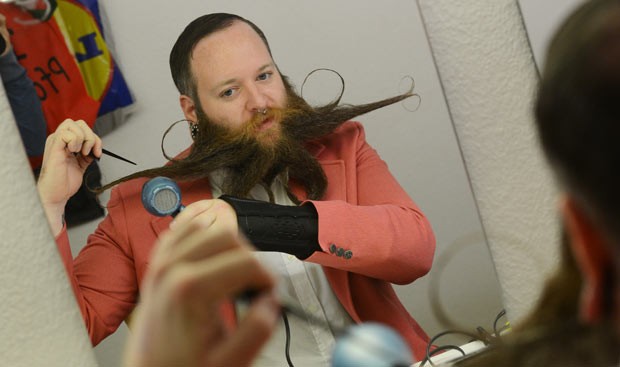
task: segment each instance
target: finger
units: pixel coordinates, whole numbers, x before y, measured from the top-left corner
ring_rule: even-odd
[[[170,228],[173,228],[177,226],[182,223],[186,223],[192,220],[201,214],[209,210],[214,204],[214,200],[202,200],[191,204],[184,208],[175,218],[170,224]]]
[[[158,245],[156,247],[156,251],[164,252],[168,252],[171,247],[177,248],[183,246],[184,240],[189,238],[194,233],[203,228],[209,228],[215,219],[206,215],[201,216],[193,217],[192,220],[183,220],[173,227],[172,226],[160,236]]]
[[[86,126],[84,122],[80,120],[81,121],[75,121],[71,124],[68,124],[63,130],[71,131],[79,139],[80,143],[80,153],[84,156],[90,155],[90,151],[95,142],[94,133]]]
[[[264,294],[255,299],[244,318],[238,325],[237,329],[226,339],[212,349],[208,355],[209,365],[218,366],[222,365],[249,366],[266,342],[267,342],[275,327],[276,322],[280,314],[280,308],[272,294]],[[243,350],[243,354],[238,352]]]
[[[228,251],[239,249],[243,249],[244,251],[251,252],[252,248],[249,243],[237,235],[230,232],[213,230],[209,228],[202,228],[194,222],[188,225],[189,230],[184,230],[174,234],[174,237],[166,238],[164,243],[165,248],[159,249],[154,257],[153,265],[157,272],[165,271],[170,267],[177,263],[184,262],[195,262]]]
[[[103,153],[102,150],[102,146],[103,144],[101,138],[97,135],[95,135],[95,141],[92,150],[93,154],[98,158],[100,158],[101,157]]]
[[[68,158],[74,158],[83,171],[95,159],[89,156],[84,156],[80,154],[81,146],[78,139],[72,131],[65,130],[48,139],[46,143],[46,147],[44,152],[43,167],[47,167],[50,162],[57,162],[53,164],[57,164],[59,160],[64,160]]]
[[[222,253],[226,251],[241,250],[251,254],[254,250],[248,242],[237,235],[225,230],[215,230],[209,228],[197,231],[194,235],[187,238],[187,243],[182,246],[175,247],[174,250],[169,252],[167,261],[172,263],[186,261],[198,261]]]
[[[99,137],[92,131],[85,121],[79,120],[65,119],[58,127],[53,135],[62,136],[68,132],[73,133],[76,138],[74,144],[79,144],[79,150],[75,151],[73,144],[70,150],[75,153],[80,152],[83,156],[88,156],[94,145],[99,144],[100,149],[101,143]]]
[[[69,126],[65,129],[64,129],[62,133],[69,132],[75,137],[74,144],[76,144],[78,148],[78,150],[72,152],[78,153],[82,151],[84,143],[86,138],[82,130],[74,126]]]
[[[85,171],[90,164],[96,159],[90,155],[85,156],[80,154],[76,154],[76,157],[75,157],[80,168],[85,172]]]
[[[180,223],[199,220],[203,223],[207,223],[211,226],[216,227],[220,230],[225,231],[229,231],[232,233],[238,233],[238,226],[236,213],[230,205],[224,201],[217,199],[213,199],[211,200],[205,200],[191,204],[180,213],[170,225],[170,228],[173,229]]]
[[[73,132],[69,130],[64,130],[57,133],[54,138],[53,145],[54,148],[58,149],[62,148],[72,153],[76,153],[80,151],[81,147],[81,139]]]
[[[70,152],[76,153],[81,149],[82,143],[84,139],[84,135],[82,131],[76,125],[75,121],[70,119],[66,119],[59,125],[55,132],[51,135],[56,139],[60,139],[66,144]],[[78,148],[76,151],[76,147]]]
[[[77,120],[72,128],[80,129],[81,133],[83,134],[84,140],[82,148],[82,154],[85,156],[89,155],[94,146],[99,142],[100,145],[100,139],[94,132],[87,123],[83,120]],[[95,154],[95,156],[100,157],[101,154]],[[92,153],[100,153],[94,151]]]
[[[208,303],[216,303],[228,299],[234,298],[248,290],[253,290],[257,292],[270,291],[274,286],[274,278],[260,263],[252,253],[244,249],[238,249],[223,252],[198,262],[184,263],[171,269],[167,275],[167,280],[173,283],[176,290],[174,297],[180,300],[194,300],[199,306]]]
[[[54,133],[64,130],[65,130],[71,125],[75,123],[75,120],[71,119],[65,119],[59,124]]]

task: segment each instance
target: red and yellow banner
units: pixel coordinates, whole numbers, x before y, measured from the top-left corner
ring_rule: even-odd
[[[99,22],[98,6],[96,0],[83,1],[73,0],[39,0],[37,8],[27,9],[11,4],[0,4],[0,10],[6,17],[14,49],[19,61],[26,69],[29,76],[33,81],[41,101],[48,126],[48,132],[53,132],[65,118],[84,119],[92,128],[98,115],[133,103],[130,94],[105,42]],[[122,83],[114,88],[115,93],[122,92],[122,96],[108,96],[112,83]],[[92,13],[88,6],[95,7]]]

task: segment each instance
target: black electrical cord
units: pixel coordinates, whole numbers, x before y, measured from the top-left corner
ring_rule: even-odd
[[[464,331],[454,330],[450,330],[439,333],[429,340],[426,350],[426,355],[420,364],[420,367],[424,367],[428,361],[431,366],[435,366],[431,359],[431,357],[440,352],[448,350],[458,350],[464,357],[466,354],[460,347],[452,345],[447,345],[439,346],[432,350],[433,344],[441,337],[450,334],[457,334],[471,337],[471,341],[477,340],[481,341],[486,345],[495,345],[503,343],[499,334],[503,329],[497,330],[497,324],[500,318],[506,315],[506,310],[501,310],[495,319],[493,325],[494,334],[492,335],[483,328],[479,327],[476,328],[477,334]]]
[[[294,364],[292,362],[290,355],[290,343],[291,337],[290,328],[287,315],[286,316],[286,311],[283,307],[281,314],[282,318],[284,322],[286,338],[285,341],[285,354],[287,362],[289,367],[294,367]]]
[[[281,298],[281,303],[284,305],[281,309],[281,315],[284,322],[286,339],[285,346],[285,353],[288,367],[295,367],[290,356],[291,333],[287,313],[300,318],[304,319],[313,324],[318,325],[326,329],[332,330],[325,322],[304,311],[293,302]],[[385,346],[377,345],[373,343],[364,343],[363,339],[358,339],[357,342],[365,344],[364,348],[370,349],[382,354],[388,354],[391,352],[385,350]],[[343,337],[349,333],[349,329],[332,325],[334,334],[337,337]],[[409,367],[411,364],[404,364],[396,363],[391,365],[391,367]],[[438,335],[433,340],[442,335]],[[468,335],[474,335],[472,334],[464,333]]]
[[[465,354],[461,348],[450,345],[446,346],[438,347],[431,351],[431,349],[435,341],[441,337],[445,335],[452,334],[456,334],[468,336],[475,340],[479,340],[483,341],[480,336],[473,333],[466,332],[466,331],[449,330],[440,333],[436,335],[430,339],[427,345],[425,358],[421,361],[420,367],[422,367],[428,362],[431,366],[435,366],[431,359],[432,356],[440,351],[451,349],[456,349]]]
[[[427,362],[432,366],[435,366],[431,360],[430,358],[436,354],[448,350],[457,350],[462,353],[463,357],[467,354],[458,346],[454,345],[446,345],[438,347],[432,351],[424,358],[420,364],[420,367],[424,367]]]
[[[501,332],[503,329],[502,327],[502,329],[498,331],[497,327],[497,323],[499,320],[501,318],[506,315],[506,312],[504,308],[497,316],[493,324],[493,329],[496,337],[499,337]]]
[[[284,322],[286,337],[285,351],[287,362],[289,367],[294,367],[290,357],[290,344],[291,336],[287,313],[300,318],[304,319],[313,324],[332,331],[336,337],[343,337],[349,333],[349,328],[334,326],[336,325],[329,326],[323,321],[316,317],[303,311],[300,307],[296,306],[294,302],[288,302],[285,300],[281,300],[281,304],[286,304],[282,308],[281,316],[282,316]],[[364,338],[357,338],[355,342],[363,345],[363,348],[376,352],[381,355],[389,355],[394,352],[389,346],[383,345],[378,345],[372,342],[368,343],[368,340],[364,340]],[[390,367],[408,367],[412,365],[409,363],[397,363],[390,364]]]

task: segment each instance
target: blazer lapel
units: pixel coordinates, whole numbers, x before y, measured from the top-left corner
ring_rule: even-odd
[[[346,177],[343,160],[325,159],[321,159],[321,155],[325,150],[325,145],[324,145],[317,141],[312,141],[305,144],[306,149],[318,160],[327,178],[328,183],[325,195],[322,200],[346,200]],[[303,184],[293,179],[290,183],[291,190],[300,201],[308,200]]]

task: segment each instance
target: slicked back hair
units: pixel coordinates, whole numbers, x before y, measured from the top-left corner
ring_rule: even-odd
[[[236,22],[243,22],[249,25],[259,36],[263,41],[271,56],[271,51],[267,40],[261,29],[249,20],[234,14],[222,13],[214,13],[201,16],[188,24],[175,43],[171,51],[169,61],[172,77],[175,84],[180,94],[188,96],[197,102],[197,85],[191,70],[191,62],[193,51],[197,43],[204,38],[214,33],[227,28]]]

